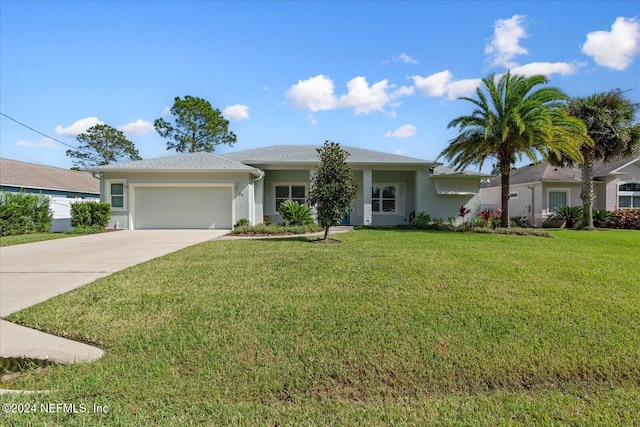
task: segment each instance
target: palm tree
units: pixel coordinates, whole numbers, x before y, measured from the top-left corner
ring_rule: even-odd
[[[640,147],[640,124],[634,123],[634,116],[638,111],[639,105],[631,102],[619,88],[605,93],[599,93],[583,98],[572,98],[568,103],[566,108],[570,115],[584,121],[591,144],[582,144],[580,148],[582,159],[577,161],[565,156],[560,157],[552,156],[550,160],[555,164],[561,166],[571,166],[578,164],[582,171],[582,187],[580,197],[583,203],[582,218],[582,227],[592,229],[593,225],[593,201],[594,197],[593,166],[596,159],[606,162],[630,156]]]
[[[568,97],[558,89],[551,87],[536,87],[549,82],[545,76],[539,75],[528,77],[507,73],[497,78],[493,73],[482,80],[483,85],[476,90],[477,99],[466,97],[458,98],[475,104],[475,110],[469,115],[458,117],[449,123],[447,128],[460,127],[460,132],[440,154],[459,170],[473,164],[481,167],[486,160],[493,160],[501,175],[501,227],[509,227],[508,205],[510,181],[510,172],[515,162],[525,156],[536,164],[541,156],[545,158],[551,153],[560,156],[564,156],[578,161],[581,155],[579,148],[581,143],[587,143],[584,124],[579,120],[568,115],[563,107]]]

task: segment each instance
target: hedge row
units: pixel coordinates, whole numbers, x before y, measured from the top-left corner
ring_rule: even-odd
[[[107,225],[110,218],[111,210],[111,204],[104,202],[90,201],[92,202],[77,202],[71,203],[71,223],[72,227],[96,227],[105,228]]]
[[[28,234],[43,232],[48,232],[52,219],[52,215],[49,204],[49,198],[41,194],[13,193],[2,191],[0,194],[0,236]]]

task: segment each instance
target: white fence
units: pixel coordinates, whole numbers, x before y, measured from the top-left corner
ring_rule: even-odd
[[[50,196],[50,209],[53,214],[53,219],[49,231],[52,232],[62,232],[72,230],[71,221],[71,203],[75,202],[96,201],[100,200],[97,198],[92,199],[56,197]]]

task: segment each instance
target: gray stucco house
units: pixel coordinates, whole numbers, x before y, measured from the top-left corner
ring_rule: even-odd
[[[276,207],[287,198],[303,202],[308,194],[312,175],[318,160],[316,146],[280,145],[219,155],[204,153],[182,154],[159,158],[121,163],[87,169],[101,180],[101,199],[112,204],[111,227],[130,229],[163,228],[215,228],[230,229],[240,218],[247,218],[252,225],[268,221],[282,221]],[[436,162],[357,148],[342,146],[350,154],[347,160],[351,167],[359,193],[343,223],[354,225],[394,225],[408,223],[416,212],[424,212],[436,218],[456,217],[459,205],[466,205],[476,212],[480,209],[479,194],[480,180],[489,176],[471,172],[456,172]]]
[[[543,160],[537,167],[533,164],[521,167],[511,172],[510,183],[509,211],[512,216],[519,215],[528,217],[532,224],[542,225],[558,206],[583,206],[580,198],[582,177],[582,173],[579,167],[556,167]],[[640,208],[640,153],[633,156],[606,163],[599,161],[595,163],[593,168],[595,197],[593,207],[599,209],[605,209],[611,211],[618,209]],[[481,190],[482,209],[498,209],[501,204],[501,179],[499,175],[485,184]]]

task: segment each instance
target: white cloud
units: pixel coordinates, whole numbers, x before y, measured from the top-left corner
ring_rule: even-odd
[[[167,106],[166,108],[165,106],[161,113],[162,116],[167,116],[172,113],[170,107]]]
[[[526,31],[524,27],[526,17],[522,15],[515,15],[509,19],[500,19],[495,22],[494,27],[494,35],[490,43],[485,48],[485,54],[490,55],[490,62],[492,66],[502,66],[509,68],[519,65],[512,61],[516,56],[529,53],[527,50],[519,45],[520,39],[527,37]]]
[[[308,116],[307,116],[311,124],[316,125],[318,124],[317,120],[315,118],[314,114],[308,114]]]
[[[56,126],[57,127],[53,130],[59,135],[75,137],[84,132],[91,127],[100,124],[105,124],[96,117],[88,117],[83,119],[78,120],[68,127],[64,128],[60,125]]]
[[[410,64],[418,64],[419,62],[415,59],[403,52],[399,56],[394,59],[397,61],[399,61]]]
[[[335,85],[331,79],[323,75],[319,75],[306,80],[301,80],[286,92],[287,104],[295,109],[307,109],[313,112],[343,108],[353,108],[356,114],[367,114],[375,111],[384,112],[386,107],[398,108],[400,102],[391,102],[400,97],[413,94],[413,88],[404,86],[397,89],[385,79],[370,85],[364,76],[355,77],[346,83],[347,93],[340,96],[335,95]]]
[[[446,93],[448,84],[453,79],[452,73],[448,70],[446,70],[441,72],[433,74],[427,77],[416,76],[412,76],[415,86],[421,91],[423,95],[431,97],[442,96]]]
[[[21,140],[12,145],[15,147],[40,147],[57,149],[61,148],[50,138],[44,138],[36,142]]]
[[[399,150],[399,149],[395,151],[395,154],[399,155],[403,155],[404,153],[404,151],[403,150]]]
[[[623,70],[630,66],[634,57],[640,54],[640,22],[635,18],[630,18],[618,17],[612,26],[610,32],[606,31],[596,31],[587,34],[587,40],[582,47],[582,52],[589,56],[591,56],[598,65],[617,70]]]
[[[476,78],[478,79],[466,79],[454,81],[447,85],[448,100],[454,100],[460,97],[472,95],[476,90],[482,83],[482,79]]]
[[[396,99],[403,96],[411,96],[415,94],[414,86],[403,86],[393,91],[390,95],[391,99]]]
[[[359,76],[347,82],[348,93],[339,98],[338,103],[339,107],[350,107],[354,108],[356,114],[367,114],[374,111],[378,111],[383,112],[386,104],[390,101],[390,97],[386,90],[390,87],[386,79],[369,86],[364,76]]]
[[[228,106],[222,110],[222,113],[225,118],[229,118],[238,121],[242,120],[249,119],[249,107],[245,105],[239,104]]]
[[[287,104],[296,109],[308,109],[314,112],[325,110],[329,110],[335,108],[337,101],[334,92],[334,84],[331,79],[321,74],[306,80],[301,80],[287,91],[285,95],[287,99]]]
[[[544,75],[548,77],[552,74],[570,75],[575,73],[578,69],[579,65],[562,62],[553,63],[545,62],[535,62],[511,68],[511,73],[522,75],[527,77],[535,75]]]
[[[387,60],[383,62],[383,65],[390,64],[388,63],[395,62],[401,62],[409,64],[416,64],[420,63],[417,60],[403,52],[398,56],[394,56],[391,60]]]
[[[481,79],[472,79],[454,80],[452,73],[448,69],[426,77],[418,76],[412,76],[415,85],[425,97],[441,97],[445,96],[450,100],[454,100],[461,96],[467,96],[473,94],[478,86],[482,83]]]
[[[118,126],[117,129],[127,134],[143,135],[148,133],[154,131],[154,127],[152,123],[139,119],[133,122],[123,125]]]
[[[392,138],[401,139],[410,137],[415,136],[417,132],[417,128],[412,125],[408,124],[402,126],[395,130],[386,132],[384,136],[387,138]]]

